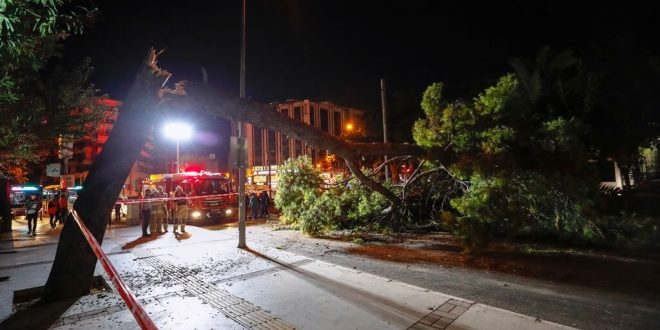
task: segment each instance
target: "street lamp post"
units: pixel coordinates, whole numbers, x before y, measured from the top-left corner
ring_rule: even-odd
[[[176,173],[180,173],[180,140],[185,140],[189,139],[192,135],[192,127],[185,123],[175,122],[165,124],[163,131],[167,137],[176,141]]]

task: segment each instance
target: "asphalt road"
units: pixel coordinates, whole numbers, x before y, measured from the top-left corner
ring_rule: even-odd
[[[305,237],[296,231],[288,230],[274,230],[265,226],[250,226],[247,233],[248,245],[252,242],[261,244],[335,264],[356,269],[496,307],[582,329],[660,329],[660,297],[650,294],[644,297],[627,295],[588,288],[494,272],[462,268],[448,268],[426,263],[400,263],[373,259],[344,252],[351,243]]]

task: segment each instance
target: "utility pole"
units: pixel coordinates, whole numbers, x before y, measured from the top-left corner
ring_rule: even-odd
[[[239,222],[239,239],[238,248],[243,248],[247,247],[246,240],[246,219],[245,196],[246,168],[245,152],[246,146],[243,129],[243,124],[240,120],[237,124],[238,134],[238,154],[237,158],[238,164],[238,178]],[[241,32],[240,69],[240,88],[239,95],[242,100],[246,97],[245,77],[246,63],[245,57],[246,41],[246,0],[242,0]]]
[[[386,143],[388,142],[387,133],[387,117],[386,94],[386,89],[385,80],[381,78],[380,82],[381,88],[381,99],[382,109],[383,131],[383,142]],[[385,167],[385,181],[388,182],[390,181],[389,172],[389,167],[387,164]],[[384,155],[384,161],[387,162],[388,160],[388,155]]]

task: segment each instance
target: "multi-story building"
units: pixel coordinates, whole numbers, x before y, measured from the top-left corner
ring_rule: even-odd
[[[335,157],[324,150],[318,150],[307,145],[302,141],[288,137],[283,133],[252,125],[246,124],[246,134],[248,149],[248,165],[249,171],[248,182],[253,185],[261,185],[275,188],[277,180],[275,171],[278,165],[282,164],[285,160],[303,155],[310,156],[314,164],[318,167],[329,172],[341,170],[344,165],[337,161]],[[298,120],[338,137],[349,135],[362,130],[364,126],[364,111],[327,102],[316,102],[308,100],[290,100],[285,102],[277,104],[277,110],[293,119]]]
[[[72,144],[71,157],[65,162],[64,177],[68,178],[69,182],[75,185],[82,184],[87,176],[92,164],[101,151],[110,134],[119,115],[119,109],[121,102],[109,99],[100,100],[108,109],[98,127],[96,134],[86,136]],[[153,155],[154,145],[151,136],[142,149],[138,158],[132,167],[124,185],[123,195],[136,195],[138,187],[144,179],[154,172],[154,164]]]

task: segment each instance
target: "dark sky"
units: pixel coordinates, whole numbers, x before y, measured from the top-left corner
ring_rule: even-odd
[[[589,44],[605,44],[616,37],[622,37],[637,48],[658,50],[657,11],[648,5],[626,2],[581,4],[577,1],[511,1],[506,3],[461,1],[392,1],[248,0],[247,53],[247,95],[252,99],[266,102],[290,99],[324,100],[376,112],[379,108],[379,78],[386,78],[390,93],[407,92],[415,103],[427,85],[436,81],[444,81],[450,98],[469,98],[510,69],[506,61],[512,57],[532,57],[545,44],[555,50],[572,49],[577,51]],[[65,57],[73,63],[83,57],[92,57],[96,70],[94,81],[101,90],[116,99],[123,99],[149,46],[166,49],[158,64],[175,75],[170,81],[186,80],[201,81],[200,67],[205,67],[209,73],[209,84],[225,90],[238,92],[241,0],[227,1],[105,1],[98,4],[102,13],[101,20],[83,35],[68,42]],[[413,117],[420,113],[417,107],[409,110]]]
[[[509,70],[507,59],[518,56],[532,56],[545,44],[555,49],[579,48],[588,43],[605,42],[617,35],[623,35],[643,47],[658,47],[659,38],[645,39],[659,31],[654,10],[647,5],[625,3],[585,5],[559,1],[512,1],[505,4],[461,1],[350,1],[248,0],[247,94],[255,100],[264,101],[307,98],[333,101],[350,106],[377,108],[379,100],[378,80],[385,77],[393,89],[422,89],[435,81],[443,81],[460,93],[474,81],[493,79]],[[136,68],[149,47],[167,48],[159,63],[175,75],[173,80],[201,80],[200,67],[208,68],[210,84],[229,91],[238,91],[240,30],[240,0],[228,1],[105,1],[98,4],[102,12],[101,20],[83,35],[70,42],[66,54],[71,58],[92,57],[96,68],[95,80],[99,88],[118,99],[123,98],[133,78]]]

